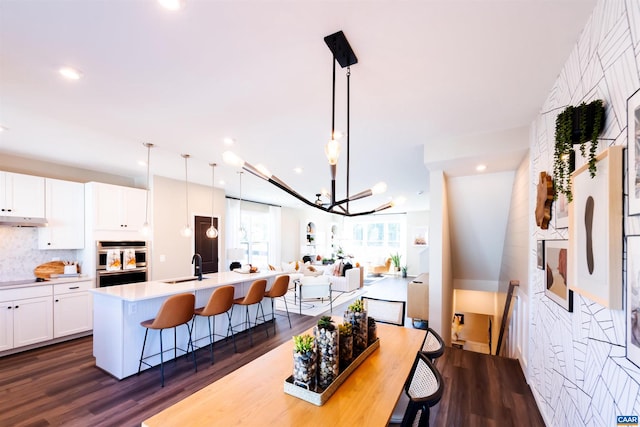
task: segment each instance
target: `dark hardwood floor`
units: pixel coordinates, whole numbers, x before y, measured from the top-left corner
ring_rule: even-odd
[[[0,358],[0,426],[139,426],[142,421],[249,362],[314,325],[318,318],[303,316],[291,313],[293,328],[289,328],[286,317],[276,316],[276,336],[270,323],[270,338],[265,337],[264,326],[259,326],[254,335],[254,346],[250,348],[248,334],[238,334],[238,353],[234,353],[231,341],[217,344],[215,352],[215,364],[211,365],[207,347],[197,351],[198,372],[194,374],[192,361],[184,358],[166,364],[166,383],[164,389],[160,387],[159,371],[158,367],[119,381],[97,368],[92,353],[92,337],[87,337]],[[441,402],[432,409],[431,426],[545,426],[517,361],[448,348],[436,365],[445,378],[445,391]],[[341,313],[345,305],[334,308],[334,314]],[[320,425],[322,420],[315,420],[310,425]]]

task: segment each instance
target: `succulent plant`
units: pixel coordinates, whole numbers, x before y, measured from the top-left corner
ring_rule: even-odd
[[[307,333],[302,335],[293,336],[294,346],[294,352],[304,354],[314,350],[314,344],[315,338]]]
[[[352,304],[348,306],[348,311],[351,312],[362,312],[364,311],[364,307],[363,303],[361,299],[356,299]]]
[[[352,333],[352,325],[349,323],[343,323],[339,325],[338,326],[340,335],[351,335]]]
[[[335,330],[335,326],[331,317],[329,316],[323,316],[318,320],[317,327],[321,329],[325,329],[329,331],[331,331]]]

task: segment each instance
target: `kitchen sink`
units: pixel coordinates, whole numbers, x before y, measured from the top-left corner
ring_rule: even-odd
[[[199,279],[196,277],[189,277],[191,278],[175,279],[177,280],[162,281],[163,283],[170,284],[184,283],[185,282],[196,281]],[[208,279],[207,277],[203,277],[202,280],[206,280]]]

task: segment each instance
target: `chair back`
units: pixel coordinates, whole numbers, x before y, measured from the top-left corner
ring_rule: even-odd
[[[275,298],[284,296],[288,290],[289,282],[290,279],[289,275],[281,275],[277,276],[273,284],[268,292],[266,292],[265,296],[271,298]]]
[[[243,300],[243,304],[248,305],[255,304],[261,302],[264,297],[267,282],[266,279],[260,279],[254,281],[251,285],[246,295]]]
[[[405,384],[404,390],[409,398],[409,403],[402,422],[402,426],[429,426],[429,408],[433,406],[439,402],[443,394],[444,384],[442,376],[429,360],[427,356],[423,353],[418,352],[409,376]]]
[[[420,352],[425,354],[432,362],[439,357],[444,353],[445,344],[442,338],[432,328],[428,328],[426,333],[425,338],[421,347]]]
[[[174,327],[189,322],[194,315],[195,295],[190,293],[185,293],[168,297],[163,303],[159,310],[157,315],[149,327],[153,329],[162,329]]]
[[[203,316],[212,316],[224,313],[232,307],[234,299],[235,286],[226,285],[216,288],[209,299],[201,314]]]
[[[300,295],[300,299],[307,298],[318,298],[331,297],[331,284],[328,276],[323,275],[321,276],[304,276],[301,280],[301,284],[299,289]]]
[[[399,326],[404,326],[405,318],[405,309],[406,301],[401,301],[389,300],[366,297],[362,297],[363,304],[367,312],[367,316],[373,318],[378,322],[393,324]]]

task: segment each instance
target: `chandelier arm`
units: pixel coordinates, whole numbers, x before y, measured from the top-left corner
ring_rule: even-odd
[[[350,182],[350,74],[351,76],[350,65],[347,69],[346,78],[347,76],[347,88],[346,123],[347,128],[346,143],[346,195],[347,201],[349,198],[350,190],[349,186]],[[349,209],[349,204],[347,202],[346,208],[348,212]]]

